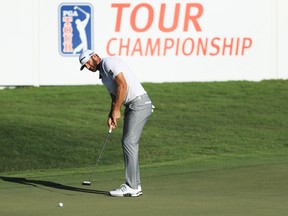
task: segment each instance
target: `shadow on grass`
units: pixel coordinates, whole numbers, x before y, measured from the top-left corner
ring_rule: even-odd
[[[53,182],[49,181],[37,180],[32,180],[24,178],[14,177],[6,177],[0,176],[0,180],[1,179],[4,181],[21,184],[35,187],[44,186],[50,188],[58,189],[62,190],[78,192],[89,193],[96,194],[105,195],[109,196],[109,192],[106,191],[94,190],[69,186]]]

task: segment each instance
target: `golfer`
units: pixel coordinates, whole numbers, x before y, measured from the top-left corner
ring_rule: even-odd
[[[122,146],[123,150],[126,176],[126,182],[119,187],[121,188],[110,191],[110,195],[119,197],[126,196],[138,197],[138,196],[142,195],[142,191],[140,179],[139,164],[138,157],[139,141],[143,128],[149,117],[153,111],[152,103],[147,93],[134,74],[128,66],[120,59],[116,57],[111,57],[101,58],[91,50],[86,50],[78,57],[81,65],[80,71],[85,67],[89,70],[93,72],[99,71],[99,77],[111,96],[111,108],[108,117],[107,123],[109,128],[116,129],[118,125],[118,122],[121,116],[120,110],[123,104],[125,106],[124,117],[124,122],[122,138]]]

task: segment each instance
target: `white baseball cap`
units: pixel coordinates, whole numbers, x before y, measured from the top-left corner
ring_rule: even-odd
[[[81,65],[80,70],[84,70],[82,69],[86,66],[85,65],[87,62],[91,57],[92,56],[94,55],[94,51],[88,49],[88,50],[83,51],[79,56],[79,61]]]

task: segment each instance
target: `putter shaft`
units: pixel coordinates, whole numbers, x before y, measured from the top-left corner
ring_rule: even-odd
[[[89,177],[89,181],[84,181],[83,180],[82,185],[91,185],[91,180],[93,176],[93,174],[99,162],[102,155],[104,149],[109,137],[112,132],[112,128],[111,126],[106,136],[105,140],[103,144],[100,152],[95,165],[94,166],[91,172]]]

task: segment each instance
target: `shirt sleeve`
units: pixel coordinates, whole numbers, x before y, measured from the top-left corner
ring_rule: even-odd
[[[107,59],[105,63],[105,69],[109,75],[110,76],[111,76],[114,80],[116,76],[120,73],[125,71],[125,66],[123,62],[119,59],[115,57],[110,57],[112,58]]]

